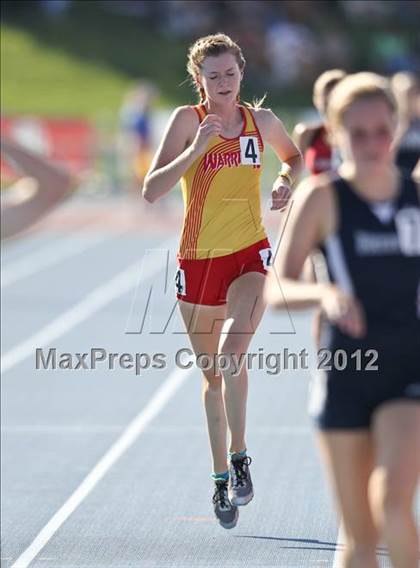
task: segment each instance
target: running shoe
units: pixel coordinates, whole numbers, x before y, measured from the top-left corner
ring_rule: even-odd
[[[252,499],[254,495],[253,486],[249,469],[252,459],[248,456],[241,456],[235,453],[230,460],[229,471],[229,478],[228,495],[232,504],[236,506],[243,506],[248,504]]]
[[[226,529],[230,529],[235,527],[237,523],[239,514],[238,508],[236,506],[232,505],[228,497],[228,480],[217,480],[215,483],[215,492],[213,496],[214,512],[221,526]]]

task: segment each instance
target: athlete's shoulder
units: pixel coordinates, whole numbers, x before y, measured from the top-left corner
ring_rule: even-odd
[[[308,222],[311,218],[318,227],[318,231],[319,243],[323,242],[328,234],[331,234],[336,229],[337,223],[337,203],[334,188],[338,177],[332,172],[310,176],[301,182],[292,194],[293,208],[298,216],[303,216]]]
[[[416,185],[417,185],[418,189],[420,189],[420,157],[412,173],[412,178]]]
[[[321,173],[312,175],[307,178],[307,182],[315,189],[320,189],[330,187],[334,187],[335,184],[340,181],[341,177],[334,171],[328,171]]]
[[[256,107],[248,106],[249,109],[258,120],[265,123],[278,122],[278,121],[283,122],[280,116],[274,112],[271,108],[261,107]]]
[[[196,132],[199,124],[199,118],[197,113],[192,106],[185,105],[177,107],[173,110],[169,119],[166,131],[166,136],[174,137],[179,140],[180,144],[183,145],[192,139]]]
[[[279,118],[270,108],[249,108],[250,112],[252,112],[256,125],[263,139],[275,148],[276,148],[280,145],[288,144],[288,134],[284,125],[280,118]]]
[[[272,110],[267,108],[247,106],[247,107],[252,114],[256,120],[258,126],[263,126],[268,125],[278,118]]]
[[[294,129],[294,134],[300,136],[309,135],[314,135],[316,134],[323,129],[323,127],[322,123],[315,123],[299,122],[301,123],[297,123]]]
[[[171,116],[173,120],[176,120],[180,122],[186,121],[189,123],[193,123],[198,121],[198,115],[196,109],[198,107],[191,105],[184,105],[182,106],[176,107],[173,111]]]
[[[318,135],[322,128],[322,124],[300,122],[294,127],[292,137],[295,142],[298,146],[300,148],[301,152],[305,152],[312,144],[315,139]]]
[[[293,193],[293,196],[301,201],[311,201],[312,204],[316,204],[322,207],[331,201],[336,183],[340,180],[339,176],[333,172],[327,172],[314,175],[312,175],[306,178],[301,182]]]

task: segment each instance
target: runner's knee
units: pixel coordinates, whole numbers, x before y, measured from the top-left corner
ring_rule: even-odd
[[[242,334],[228,334],[221,341],[219,349],[219,357],[223,355],[226,357],[231,358],[234,354],[238,359],[242,353],[246,352],[248,341],[247,336]]]
[[[214,368],[207,371],[203,371],[203,389],[204,393],[210,393],[212,394],[221,392],[222,382],[222,375],[215,375]]]

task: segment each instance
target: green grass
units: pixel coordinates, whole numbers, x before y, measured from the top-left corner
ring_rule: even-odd
[[[165,106],[193,100],[194,96],[188,85],[178,86],[186,78],[185,57],[187,47],[184,43],[162,38],[139,22],[125,16],[104,11],[92,0],[88,2],[74,2],[66,17],[56,20],[50,20],[38,10],[34,3],[25,3],[25,8],[5,11],[1,27],[1,100],[3,113],[31,113],[43,115],[76,115],[96,119],[106,114],[115,115],[119,108],[125,91],[139,79],[151,79],[157,84],[161,93],[158,105]]]
[[[132,82],[129,77],[105,66],[82,60],[77,57],[58,49],[53,49],[41,44],[38,40],[26,32],[4,25],[1,29],[1,88],[2,111],[8,114],[21,113],[31,113],[43,115],[73,115],[94,117],[104,112],[115,112],[119,107],[123,93]]]

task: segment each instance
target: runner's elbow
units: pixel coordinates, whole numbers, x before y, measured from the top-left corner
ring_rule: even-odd
[[[149,203],[154,203],[157,199],[157,197],[152,190],[148,181],[146,177],[143,185],[142,192],[142,197]]]
[[[279,293],[279,286],[274,282],[272,278],[269,278],[264,288],[264,300],[267,305],[274,309],[280,310],[284,308],[284,299],[281,293]]]

